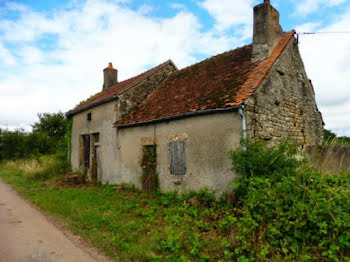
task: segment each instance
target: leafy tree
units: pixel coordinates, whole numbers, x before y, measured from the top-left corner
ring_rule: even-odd
[[[56,146],[55,142],[46,132],[42,132],[34,131],[30,133],[26,137],[25,141],[26,157],[33,156],[48,154],[51,154],[55,152]]]
[[[35,123],[32,127],[33,127],[33,131],[28,142],[30,146],[31,145],[36,144],[36,152],[40,154],[44,154],[55,153],[59,149],[61,150],[63,146],[67,129],[67,120],[62,112],[57,113],[39,113],[38,115],[39,121]]]
[[[337,136],[335,133],[330,130],[326,129],[324,129],[324,141],[330,141],[336,138]]]
[[[1,130],[0,135],[0,159],[26,158],[48,154],[55,154],[59,151],[61,155],[67,155],[66,143],[67,137],[66,138],[67,120],[62,112],[52,114],[48,113],[42,113],[38,114],[39,119],[40,120],[33,125],[33,131],[29,133],[24,131],[22,128],[14,131],[5,130]],[[62,156],[61,158],[68,159],[66,158]]]
[[[18,129],[14,131],[4,130],[1,133],[1,155],[3,159],[8,159],[21,158],[25,157],[26,150],[25,145],[27,134],[23,129]]]
[[[33,127],[33,132],[36,132],[45,133],[52,138],[56,140],[60,140],[61,139],[65,136],[66,132],[66,120],[64,115],[62,112],[54,113],[53,114],[47,113],[38,113],[39,121],[35,123],[32,127]]]

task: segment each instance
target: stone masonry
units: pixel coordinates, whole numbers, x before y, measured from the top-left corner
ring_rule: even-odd
[[[298,144],[305,146],[311,146],[319,144],[323,141],[323,123],[321,115],[316,104],[314,91],[311,83],[306,74],[296,40],[292,39],[286,48],[254,95],[249,98],[246,102],[245,112],[247,120],[247,133],[248,139],[263,139],[270,142],[271,144],[275,144],[288,137]]]
[[[167,66],[163,66],[160,70],[158,70],[152,74],[142,79],[135,85],[131,88],[129,88],[118,95],[117,106],[116,104],[117,111],[116,109],[117,114],[116,121],[120,120],[123,116],[131,112],[132,109],[142,101],[145,97],[151,93],[158,84],[162,82],[170,75],[177,70],[176,66],[171,62],[169,61]]]

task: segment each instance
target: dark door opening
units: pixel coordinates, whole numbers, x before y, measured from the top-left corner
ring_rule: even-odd
[[[102,181],[101,161],[100,144],[100,137],[99,133],[94,133],[93,136],[93,160],[92,179],[96,181]]]
[[[90,135],[83,135],[84,151],[84,167],[89,168],[90,164]]]

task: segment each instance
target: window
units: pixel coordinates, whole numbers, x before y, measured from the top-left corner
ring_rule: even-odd
[[[99,143],[100,141],[100,134],[98,133],[93,133],[94,141],[95,143]]]
[[[92,120],[92,113],[88,113],[87,116],[87,120],[90,121]]]
[[[170,169],[170,173],[176,175],[183,175],[186,173],[185,154],[185,142],[183,141],[176,141],[174,142],[170,142],[169,145],[169,149],[171,158]]]

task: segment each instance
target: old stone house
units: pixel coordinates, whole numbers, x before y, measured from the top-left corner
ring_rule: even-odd
[[[73,118],[72,157],[72,167],[76,170],[86,166],[91,176],[97,176],[102,182],[117,183],[132,183],[142,188],[141,179],[144,167],[141,162],[148,147],[154,148],[155,154],[154,171],[158,173],[160,188],[165,191],[177,191],[181,193],[208,188],[220,193],[228,189],[236,174],[232,173],[228,150],[240,147],[240,141],[244,138],[250,139],[261,138],[273,144],[289,137],[303,147],[319,144],[323,139],[323,121],[316,104],[313,87],[306,74],[295,37],[295,31],[283,32],[279,22],[279,12],[267,0],[263,3],[254,7],[254,32],[252,44],[218,55],[178,71],[173,63],[169,61],[141,75],[117,84],[113,81],[105,86],[106,90],[69,113]],[[110,68],[105,70],[112,75],[117,73]]]
[[[115,174],[115,164],[120,157],[119,151],[117,147],[117,137],[113,124],[129,113],[131,109],[141,102],[153,89],[173,72],[178,69],[170,60],[139,75],[118,83],[118,71],[114,69],[111,63],[103,70],[104,78],[103,90],[67,113],[68,117],[72,117],[73,121],[71,148],[71,163],[73,170],[80,170],[87,168],[88,174],[90,178],[99,180],[103,182],[118,183],[119,181]]]

